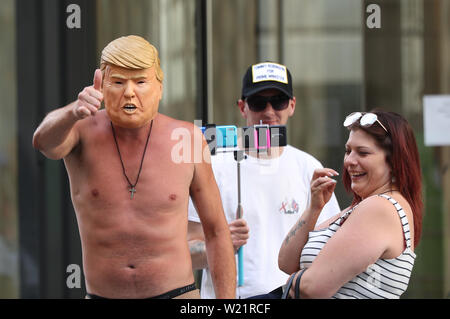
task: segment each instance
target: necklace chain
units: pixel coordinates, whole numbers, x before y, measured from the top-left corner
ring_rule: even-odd
[[[136,181],[134,184],[132,184],[126,173],[126,172],[122,158],[119,147],[114,127],[112,123],[113,122],[110,122],[114,139],[115,143],[116,146],[124,175],[131,189],[127,190],[131,193],[131,199],[133,199],[134,194],[136,191],[136,186],[139,180],[139,179],[143,164],[143,160],[144,160],[147,147],[151,133],[152,130],[153,120],[151,122],[149,131],[144,149]]]

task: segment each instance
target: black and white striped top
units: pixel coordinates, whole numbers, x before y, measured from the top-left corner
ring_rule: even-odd
[[[406,249],[397,257],[393,259],[379,259],[373,264],[369,265],[365,271],[361,273],[341,287],[333,297],[340,299],[378,299],[383,298],[398,299],[407,289],[416,254],[411,249],[411,244],[410,229],[408,220],[403,209],[397,201],[388,195],[377,195],[387,199],[393,204],[397,211],[401,220],[403,227],[403,231],[406,243]],[[300,259],[300,269],[308,268],[327,242],[341,226],[343,222],[349,216],[356,206],[355,206],[328,227],[324,229],[310,232],[308,240],[302,251]]]

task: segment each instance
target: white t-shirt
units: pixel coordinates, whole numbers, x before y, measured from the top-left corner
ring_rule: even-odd
[[[284,149],[280,157],[273,159],[260,159],[250,156],[241,162],[241,201],[243,209],[243,217],[246,221],[250,230],[247,244],[243,246],[244,272],[244,286],[237,288],[236,296],[243,298],[266,293],[286,283],[288,276],[278,268],[278,255],[281,244],[288,232],[297,221],[307,206],[310,196],[310,183],[314,170],[322,167],[319,161],[307,153],[288,145]],[[237,175],[237,163],[234,159],[233,152],[212,155],[212,167],[220,192],[224,210],[228,223],[235,219],[238,202]],[[216,298],[209,269],[203,269],[201,292],[201,298]],[[318,219],[318,224],[340,212],[334,193],[332,199],[327,203]],[[199,218],[191,201],[189,201],[188,220],[196,222],[201,222]],[[238,264],[236,254],[236,265]]]

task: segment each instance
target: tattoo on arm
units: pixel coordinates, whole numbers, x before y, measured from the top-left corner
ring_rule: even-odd
[[[299,221],[295,226],[287,235],[285,239],[284,244],[287,245],[291,237],[292,238],[294,236],[298,229],[299,229],[306,223],[303,219]]]

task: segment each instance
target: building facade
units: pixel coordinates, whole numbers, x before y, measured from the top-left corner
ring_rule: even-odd
[[[430,94],[450,94],[450,0],[226,0],[2,0],[0,4],[0,90],[0,281],[0,298],[82,298],[85,293],[82,271],[80,284],[73,278],[81,264],[81,248],[76,219],[71,202],[67,177],[62,161],[49,161],[31,147],[32,134],[47,113],[76,99],[78,92],[92,82],[93,71],[99,65],[100,51],[108,42],[122,35],[135,34],[145,37],[158,48],[165,77],[160,112],[187,121],[199,120],[220,125],[245,125],[237,110],[236,102],[240,95],[241,79],[247,67],[258,61],[275,61],[287,65],[292,74],[297,105],[295,115],[288,123],[289,143],[314,155],[326,166],[341,170],[347,131],[341,126],[345,116],[354,111],[365,111],[377,107],[401,113],[411,122],[417,138],[423,171],[425,210],[422,242],[416,250],[418,256],[409,289],[403,298],[450,298],[450,146],[428,147],[424,145],[423,96]],[[351,199],[339,184],[336,193],[341,207],[346,207]]]

